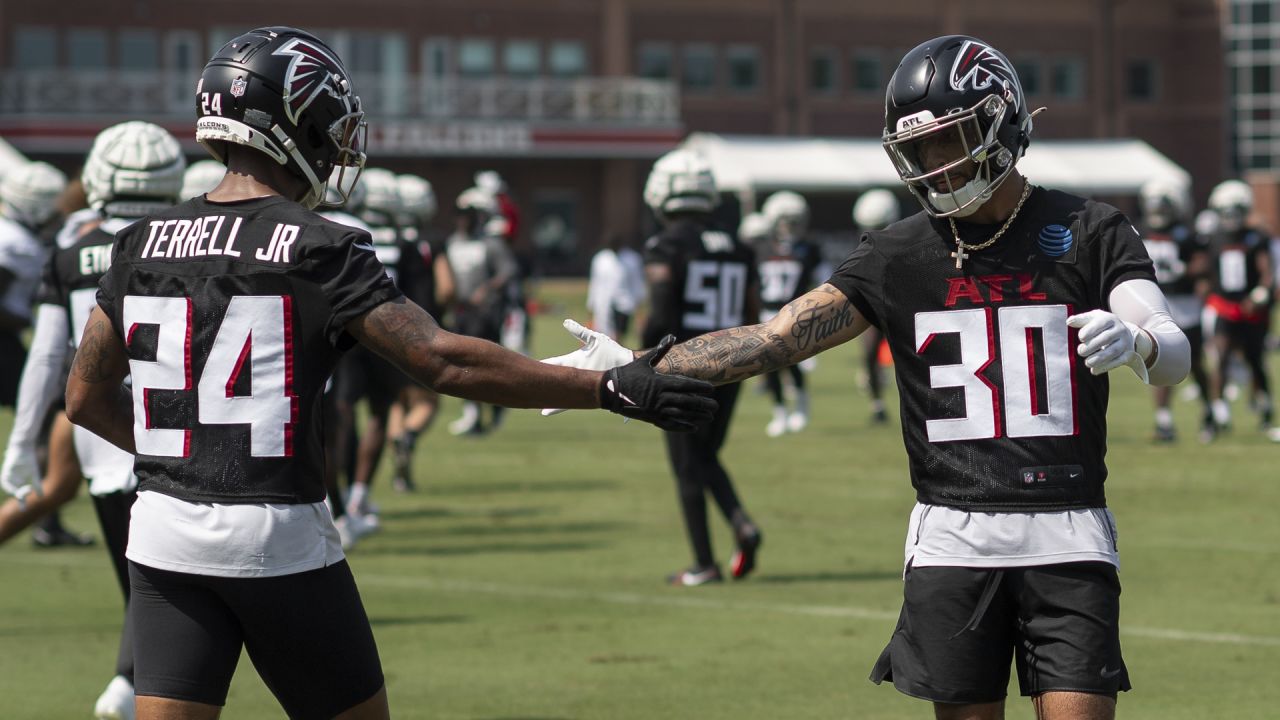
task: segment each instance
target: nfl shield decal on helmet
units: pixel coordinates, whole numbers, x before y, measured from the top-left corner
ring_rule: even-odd
[[[1070,249],[1073,243],[1073,236],[1070,230],[1063,225],[1053,224],[1042,228],[1038,237],[1038,245],[1043,253],[1051,257],[1059,257],[1066,254]]]
[[[230,86],[230,95],[237,97],[241,97],[244,95],[247,85],[245,78],[237,77],[232,82]]]
[[[325,92],[345,102],[350,110],[349,89],[346,78],[346,74],[339,61],[324,49],[304,39],[294,39],[277,49],[273,54],[292,57],[284,79],[285,111],[290,121],[296,125],[303,112],[321,92]]]
[[[956,57],[950,72],[950,85],[954,90],[961,91],[966,89],[981,90],[991,88],[993,84],[1000,89],[1018,90],[1013,93],[1015,105],[1021,95],[1018,77],[1002,55],[983,43],[967,39]]]

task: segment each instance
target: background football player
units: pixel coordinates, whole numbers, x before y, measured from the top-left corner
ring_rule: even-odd
[[[97,136],[81,173],[89,205],[96,215],[92,220],[80,215],[61,229],[37,298],[38,313],[28,359],[21,378],[14,424],[9,438],[0,479],[7,490],[19,494],[40,484],[35,437],[43,416],[62,403],[68,347],[78,345],[85,322],[94,305],[99,281],[109,267],[115,233],[149,213],[162,210],[176,203],[183,188],[185,161],[178,143],[166,130],[150,123],[135,121],[109,127]],[[124,600],[125,615],[113,678],[95,704],[95,718],[133,718],[134,709],[134,667],[132,634],[128,610],[130,594],[126,550],[130,511],[137,494],[132,456],[81,427],[72,428],[63,416],[58,418],[50,438],[50,465],[42,500],[73,496],[82,479],[88,479],[90,495]]]
[[[862,194],[855,203],[852,213],[855,228],[859,234],[859,241],[865,232],[881,230],[900,219],[901,215],[898,201],[891,191],[884,189],[873,189]],[[880,361],[880,351],[885,335],[876,326],[870,326],[863,335],[864,367],[867,376],[868,390],[872,400],[872,423],[883,424],[888,422],[888,416],[884,401],[884,375]]]

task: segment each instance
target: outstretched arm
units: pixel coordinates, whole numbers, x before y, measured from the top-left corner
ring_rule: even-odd
[[[765,323],[716,331],[692,339],[673,348],[657,366],[661,372],[674,373],[719,384],[727,384],[788,366],[853,339],[869,327],[869,323],[841,291],[829,284],[824,284],[787,305],[772,319]]]

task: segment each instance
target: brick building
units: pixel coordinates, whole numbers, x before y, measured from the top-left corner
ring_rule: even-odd
[[[926,0],[892,3],[848,0],[363,0],[359,3],[224,0],[214,5],[194,0],[0,0],[0,135],[26,154],[74,169],[96,131],[106,124],[139,117],[161,123],[187,142],[192,154],[193,82],[209,53],[237,32],[258,25],[294,23],[331,43],[351,69],[371,120],[371,164],[430,178],[445,203],[468,185],[477,169],[498,169],[524,212],[524,240],[537,246],[552,269],[582,269],[591,249],[609,232],[638,233],[651,223],[640,203],[640,190],[651,161],[690,132],[795,136],[880,136],[884,84],[904,52],[930,36],[953,32],[977,35],[1003,50],[1016,65],[1032,104],[1050,108],[1036,123],[1037,136],[1048,138],[1140,137],[1189,170],[1199,201],[1229,169],[1221,0],[1082,0],[1071,4],[998,0],[970,3]]]

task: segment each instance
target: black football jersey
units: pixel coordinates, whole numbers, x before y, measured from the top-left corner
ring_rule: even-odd
[[[388,274],[404,294],[414,298],[414,287],[422,278],[422,262],[415,245],[407,240],[402,231],[390,216],[376,212],[365,212],[359,217],[370,226],[377,257],[383,264]]]
[[[81,234],[71,245],[56,248],[46,264],[41,285],[36,298],[36,303],[62,306],[66,311],[69,319],[73,345],[78,346],[87,320],[95,306],[99,282],[110,266],[115,233],[134,221],[112,218]]]
[[[817,247],[805,240],[785,245],[774,243],[768,248],[768,254],[759,262],[760,292],[761,304],[764,310],[776,311],[817,285],[814,274],[822,259]]]
[[[902,427],[913,485],[921,502],[980,511],[1057,510],[1105,506],[1107,376],[1093,376],[1076,353],[1077,331],[1066,326],[1067,316],[1106,307],[1113,287],[1129,279],[1156,279],[1138,232],[1117,209],[1061,192],[1035,189],[1000,242],[984,250],[967,251],[963,267],[956,269],[956,244],[947,222],[920,213],[882,230],[869,233],[830,279],[867,319],[884,331],[893,356],[900,397]],[[974,246],[989,238],[996,228],[958,222],[963,241]]]
[[[117,235],[110,268],[101,281],[97,299],[127,347],[132,380],[139,489],[162,492],[191,502],[252,503],[314,503],[324,499],[321,393],[339,357],[355,340],[343,330],[348,322],[400,294],[383,269],[367,232],[331,222],[279,196],[228,203],[211,203],[202,196],[130,226]]]
[[[1234,232],[1220,232],[1210,236],[1208,244],[1211,260],[1210,277],[1211,293],[1232,303],[1238,303],[1244,300],[1252,290],[1260,284],[1261,278],[1258,267],[1258,255],[1269,254],[1269,238],[1257,230],[1247,228]]]
[[[747,293],[757,285],[757,271],[753,251],[733,235],[690,218],[686,218],[672,223],[662,232],[648,240],[645,246],[644,259],[646,264],[665,264],[671,268],[671,281],[666,289],[674,295],[664,300],[673,311],[658,335],[674,334],[680,342],[711,331],[743,325],[746,321]],[[646,331],[646,335],[652,334],[652,328]]]
[[[1195,256],[1206,252],[1207,248],[1201,238],[1195,234],[1193,230],[1184,224],[1176,224],[1171,227],[1159,230],[1149,228],[1145,229],[1143,240],[1144,246],[1152,261],[1158,285],[1167,296],[1190,295],[1194,293],[1196,278],[1191,275],[1190,270]]]

